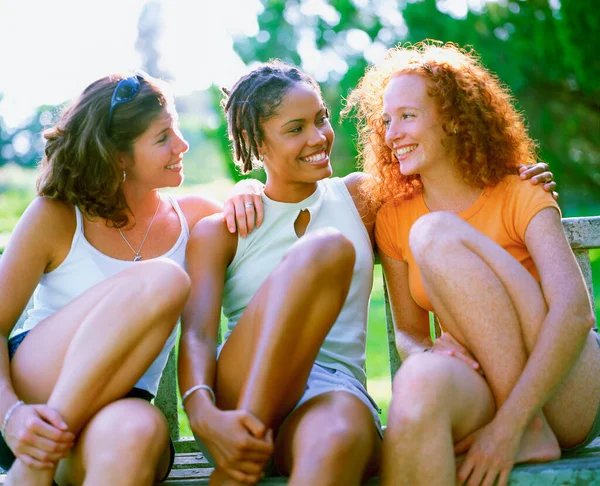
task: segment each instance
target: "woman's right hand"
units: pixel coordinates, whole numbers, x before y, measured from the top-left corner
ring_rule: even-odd
[[[15,409],[6,426],[5,433],[6,442],[16,457],[28,466],[39,469],[43,469],[55,467],[59,460],[67,456],[68,452],[74,445],[75,435],[68,431],[67,425],[57,411],[45,404],[28,405],[24,404]]]
[[[262,195],[264,191],[264,185],[259,181],[252,179],[245,179],[238,182],[232,189],[223,206],[225,220],[230,233],[236,233],[236,228],[242,238],[244,238],[256,228],[260,227],[263,220],[264,212],[262,199]]]
[[[234,480],[246,484],[256,484],[260,479],[263,468],[273,452],[273,434],[271,429],[267,429],[262,422],[249,412],[241,410],[220,411],[216,420],[211,420],[204,434],[197,434],[204,442],[213,456],[218,467]]]
[[[440,337],[436,338],[435,342],[431,349],[432,352],[440,353],[449,356],[454,357],[462,361],[478,373],[484,375],[483,371],[479,363],[471,352],[457,341],[450,333],[444,332]]]

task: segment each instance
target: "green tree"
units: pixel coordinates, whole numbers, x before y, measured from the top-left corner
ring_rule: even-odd
[[[463,12],[451,11],[452,2],[441,0],[406,1],[350,0],[325,1],[305,0],[261,0],[265,8],[258,18],[259,32],[255,38],[236,39],[235,49],[246,63],[278,58],[300,65],[320,81],[336,127],[337,138],[333,161],[335,174],[345,174],[355,168],[354,126],[348,122],[337,125],[342,99],[357,82],[368,63],[383,50],[403,42],[417,42],[427,38],[455,42],[463,46],[472,46],[481,55],[482,61],[510,86],[527,118],[533,138],[539,142],[541,158],[550,163],[560,185],[563,204],[572,205],[583,202],[600,205],[600,86],[597,81],[600,74],[600,59],[597,55],[597,42],[582,41],[580,33],[597,34],[600,30],[600,16],[592,1],[526,0],[491,1]]]

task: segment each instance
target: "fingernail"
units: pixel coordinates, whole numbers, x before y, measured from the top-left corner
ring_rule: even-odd
[[[524,179],[526,178],[526,176],[524,172],[521,172],[520,175],[521,178]]]

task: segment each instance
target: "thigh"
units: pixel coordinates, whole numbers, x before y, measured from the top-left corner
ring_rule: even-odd
[[[152,270],[152,261],[141,265],[124,270],[85,291],[78,297],[36,325],[19,346],[11,362],[11,377],[17,393],[25,400],[32,403],[45,403],[48,399],[60,373],[66,353],[80,325],[88,318],[96,319],[101,330],[103,310],[115,305],[110,296],[116,291],[121,295],[131,293],[132,303],[136,298],[136,286],[140,278],[147,278],[146,274]]]
[[[121,455],[129,462],[137,462],[130,457],[136,453],[139,464],[145,463],[155,457],[156,481],[164,479],[169,473],[174,455],[171,445],[166,421],[159,410],[147,401],[135,398],[126,398],[111,403],[99,411],[86,425],[79,436],[69,456],[60,462],[56,477],[59,484],[79,485],[84,483],[86,476],[90,471],[97,475],[96,461],[102,467],[108,467],[103,455],[115,461]]]
[[[591,331],[584,347],[577,361],[569,373],[544,407],[544,413],[561,446],[567,448],[580,444],[590,432],[600,413],[600,388],[598,380],[600,373],[600,337],[596,331]]]
[[[313,462],[311,457],[306,457],[317,451],[319,443],[323,444],[324,437],[333,437],[340,434],[347,434],[347,437],[360,438],[361,456],[368,458],[366,471],[367,475],[375,473],[379,467],[381,452],[381,437],[371,411],[358,397],[347,391],[332,391],[315,396],[304,403],[290,414],[283,423],[276,438],[275,453],[275,459],[278,469],[285,474],[289,474],[294,463]]]
[[[274,301],[270,297],[271,289],[282,285],[283,280],[290,281],[295,278],[295,274],[290,272],[289,266],[284,260],[269,276],[261,286],[248,305],[226,341],[223,345],[218,358],[215,385],[215,390],[219,406],[224,409],[236,409],[240,393],[245,383],[250,369],[255,360],[255,354],[262,352],[258,348],[259,336],[266,331],[264,327],[267,315],[277,312],[276,307],[293,307],[286,301]],[[281,409],[281,414],[286,416],[302,395],[307,378],[313,364],[307,361],[301,377],[289,383]],[[291,319],[299,325],[308,325],[310,316],[298,314]],[[274,367],[285,366],[285,363],[278,362],[268,364]],[[322,342],[315,343],[315,355]],[[316,287],[314,291],[315,295],[319,291]]]

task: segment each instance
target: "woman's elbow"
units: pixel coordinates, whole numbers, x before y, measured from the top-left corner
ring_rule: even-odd
[[[574,309],[571,315],[570,319],[574,326],[575,324],[579,330],[581,328],[582,333],[586,333],[596,326],[596,318],[593,311],[589,300],[587,298],[583,299],[579,299],[578,305]]]

